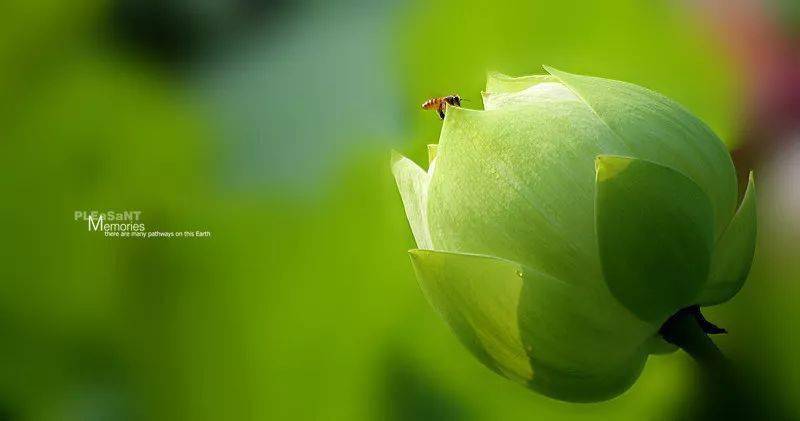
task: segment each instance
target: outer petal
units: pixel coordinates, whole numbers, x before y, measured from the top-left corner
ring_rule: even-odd
[[[432,240],[438,250],[491,255],[519,262],[574,284],[590,284],[603,288],[594,232],[594,159],[598,154],[613,153],[621,148],[619,141],[582,102],[571,100],[534,102],[523,107],[505,108],[492,111],[476,111],[455,107],[449,108],[443,127],[429,193],[428,218]]]
[[[627,146],[629,152],[615,153],[647,160],[674,168],[695,181],[710,199],[714,212],[715,235],[719,236],[732,217],[735,210],[737,198],[737,188],[735,171],[727,149],[718,137],[701,121],[675,102],[657,93],[633,84],[600,78],[576,75],[563,72],[545,66],[546,70],[574,91]]]
[[[464,344],[489,368],[548,396],[568,401],[595,401],[613,397],[627,389],[637,378],[646,358],[646,347],[658,327],[639,321],[612,298],[607,291],[576,287],[513,262],[493,257],[418,250],[412,250],[411,256],[422,288],[429,300]]]
[[[429,163],[429,165],[433,164],[433,162],[436,157],[436,156],[438,149],[438,144],[428,144],[427,147]]]
[[[604,278],[613,295],[630,310],[644,320],[659,324],[676,311],[694,303],[708,276],[709,263],[714,240],[712,230],[713,215],[709,201],[700,188],[687,177],[672,169],[653,163],[632,158],[609,156],[597,157],[596,222],[598,245]]]
[[[427,216],[428,189],[430,178],[429,174],[409,159],[393,152],[391,166],[404,206],[409,223],[418,248],[425,249],[433,249],[428,225]]]
[[[756,197],[753,176],[751,171],[747,188],[742,202],[736,214],[716,245],[711,262],[711,268],[708,282],[701,294],[698,301],[700,305],[707,306],[722,303],[732,298],[741,288],[749,272],[755,250],[757,228],[756,217]]]

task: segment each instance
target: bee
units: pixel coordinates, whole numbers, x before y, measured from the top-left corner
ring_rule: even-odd
[[[447,106],[456,106],[460,107],[462,101],[459,95],[455,94],[442,97],[438,97],[429,99],[422,104],[422,109],[429,110],[436,110],[440,118],[444,120],[445,114],[445,110]]]

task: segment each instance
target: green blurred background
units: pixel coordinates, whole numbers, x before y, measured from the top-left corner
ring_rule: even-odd
[[[742,292],[730,303],[708,310],[708,317],[732,333],[716,339],[722,350],[754,376],[792,416],[800,418],[800,339],[795,335],[800,321],[800,12],[797,1],[651,0],[485,2],[474,0],[413,1],[167,0],[6,0],[0,9],[0,164],[2,168],[2,264],[0,268],[0,420],[590,420],[635,420],[688,418],[698,402],[692,362],[681,353],[651,358],[640,380],[623,396],[600,404],[568,404],[541,397],[482,368],[459,344],[420,293],[406,251],[414,245],[388,165],[390,149],[396,149],[423,163],[426,143],[436,143],[441,121],[418,106],[427,97],[457,92],[478,108],[486,70],[517,74],[541,73],[541,65],[638,83],[677,99],[711,125],[730,146],[740,172],[754,167],[759,191],[760,237],[753,272]],[[211,239],[110,239],[91,233],[72,217],[75,210],[140,210],[149,229],[213,231]]]

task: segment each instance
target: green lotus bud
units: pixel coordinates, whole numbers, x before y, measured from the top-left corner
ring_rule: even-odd
[[[659,328],[673,313],[692,305],[710,306],[730,300],[742,286],[749,270],[755,243],[755,203],[752,174],[742,204],[737,208],[737,184],[734,168],[725,146],[705,124],[675,102],[639,86],[611,80],[575,75],[547,68],[549,74],[514,78],[498,74],[489,75],[482,111],[448,107],[438,146],[430,148],[430,166],[427,172],[408,159],[395,155],[392,166],[418,249],[410,253],[423,292],[469,350],[489,368],[549,397],[571,401],[595,401],[611,398],[626,390],[637,378],[649,354],[675,349],[658,335]]]

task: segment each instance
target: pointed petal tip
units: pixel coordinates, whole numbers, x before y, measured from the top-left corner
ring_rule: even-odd
[[[429,162],[428,160],[429,165],[433,162],[437,155],[438,151],[438,144],[428,144],[427,147],[428,152],[428,156]]]
[[[495,70],[488,70],[486,74],[487,79],[512,79],[515,77],[508,74]]]
[[[613,178],[622,172],[631,164],[632,160],[631,158],[627,157],[611,155],[598,155],[595,159],[595,168],[598,181],[604,181]]]
[[[409,249],[408,252],[413,264],[416,265],[420,262],[427,258],[429,258],[437,254],[431,250],[426,249],[422,248]]]
[[[391,165],[393,165],[404,158],[404,156],[397,151],[393,149],[392,149],[390,153],[390,161]]]
[[[404,155],[393,149],[392,148],[390,155],[390,169],[396,178],[401,170],[403,161],[407,159]]]
[[[748,181],[742,202],[750,196],[752,196],[756,194],[756,192],[754,172],[751,170],[748,175]],[[741,204],[738,206],[741,207]]]
[[[397,169],[399,165],[410,165],[414,167],[417,167],[424,172],[426,171],[415,162],[409,158],[395,150],[391,150],[390,166],[393,170]]]
[[[543,69],[549,74],[556,77],[560,74],[566,73],[562,71],[551,66],[546,64],[542,64],[542,69]]]

